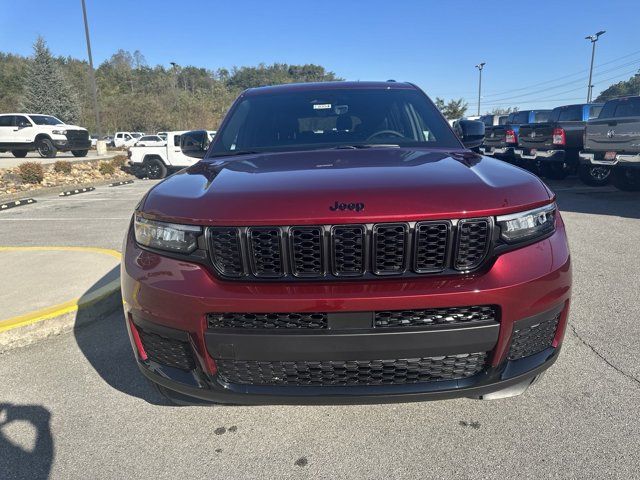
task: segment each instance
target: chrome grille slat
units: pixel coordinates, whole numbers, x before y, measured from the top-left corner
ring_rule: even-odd
[[[249,280],[276,279],[291,281],[306,279],[328,279],[397,276],[464,273],[480,268],[487,258],[492,246],[493,222],[489,217],[476,219],[427,221],[419,222],[366,224],[248,227],[208,227],[207,232],[207,245],[210,260],[217,273],[224,278]]]

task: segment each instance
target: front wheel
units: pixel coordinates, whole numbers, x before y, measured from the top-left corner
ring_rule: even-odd
[[[153,158],[146,162],[146,169],[148,178],[153,179],[160,179],[166,177],[167,173],[167,169],[163,162],[157,158]]]
[[[542,163],[540,166],[540,173],[543,177],[554,180],[563,180],[568,176],[569,172],[564,163],[557,163]]]
[[[640,169],[616,168],[612,173],[612,182],[614,186],[620,190],[627,191],[640,191]]]
[[[15,158],[25,158],[28,152],[27,150],[12,150],[11,152]]]
[[[608,185],[611,174],[611,167],[605,166],[584,164],[579,167],[578,174],[579,178],[584,184],[596,187]]]
[[[72,150],[72,154],[76,157],[83,157],[87,156],[88,152],[88,150]]]
[[[53,158],[56,156],[57,150],[52,141],[48,138],[44,138],[37,142],[37,150],[41,157],[46,158]]]

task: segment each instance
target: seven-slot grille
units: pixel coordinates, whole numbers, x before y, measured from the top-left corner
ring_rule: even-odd
[[[438,221],[357,225],[274,227],[208,227],[208,248],[215,269],[222,277],[240,279],[274,279],[359,277],[364,275],[383,276],[438,273],[448,271],[470,271],[479,267],[486,258],[491,244],[492,222],[486,218],[455,221]]]

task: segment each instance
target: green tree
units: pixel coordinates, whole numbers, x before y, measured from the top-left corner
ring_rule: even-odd
[[[73,123],[77,121],[79,116],[79,103],[77,97],[66,80],[59,65],[52,56],[43,38],[39,36],[34,45],[34,55],[28,67],[25,80],[25,89],[20,108],[26,112],[47,114],[55,116],[66,122]]]
[[[639,72],[635,74],[626,81],[622,81],[610,86],[606,90],[602,91],[595,101],[598,102],[602,102],[614,98],[635,95],[640,95],[640,70],[637,71]]]
[[[465,100],[461,98],[456,100],[452,99],[445,105],[442,111],[443,115],[449,120],[456,119],[460,118],[464,116],[468,108],[468,104],[464,101]]]

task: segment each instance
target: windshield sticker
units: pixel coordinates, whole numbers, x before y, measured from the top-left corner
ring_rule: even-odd
[[[333,105],[329,104],[314,104],[313,107],[314,110],[320,110],[331,109]]]

